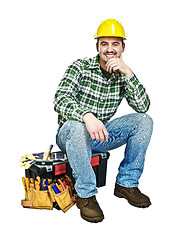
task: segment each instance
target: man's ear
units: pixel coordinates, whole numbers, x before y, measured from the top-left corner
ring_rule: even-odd
[[[125,43],[122,44],[123,51],[121,52],[124,52],[125,48]]]
[[[96,47],[98,53],[99,51],[98,43],[99,43],[97,40]]]

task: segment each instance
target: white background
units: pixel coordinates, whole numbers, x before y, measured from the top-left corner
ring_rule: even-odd
[[[194,133],[193,122],[193,66],[194,46],[193,26],[194,18],[192,1],[168,0],[127,1],[101,0],[93,1],[31,0],[7,0],[0,3],[0,36],[1,122],[1,218],[1,235],[5,239],[12,237],[20,237],[17,239],[97,239],[109,237],[135,239],[193,239],[193,218],[194,202],[193,191],[194,187],[193,174],[194,165],[193,160],[193,137]],[[20,200],[24,198],[24,191],[21,179],[24,174],[24,169],[20,167],[20,157],[26,153],[41,152],[47,149],[50,144],[54,144],[54,151],[58,150],[54,140],[57,129],[57,115],[53,109],[53,98],[58,85],[67,66],[78,58],[96,56],[94,35],[100,22],[108,18],[115,18],[123,24],[127,35],[126,48],[123,58],[135,73],[140,81],[146,88],[151,100],[151,106],[148,113],[154,120],[154,130],[152,139],[147,153],[144,172],[140,181],[140,189],[151,198],[152,204],[148,209],[140,209],[130,206],[126,200],[114,197],[113,192],[118,166],[123,157],[124,147],[113,151],[108,162],[107,183],[105,187],[99,189],[97,197],[100,205],[104,212],[105,219],[102,223],[92,224],[82,220],[76,205],[67,212],[24,209],[20,206]],[[134,112],[123,101],[116,116]]]

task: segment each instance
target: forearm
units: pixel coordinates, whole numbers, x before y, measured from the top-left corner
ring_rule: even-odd
[[[150,104],[150,100],[148,94],[147,94],[145,89],[143,86],[139,81],[133,73],[131,76],[131,77],[126,79],[126,89],[125,87],[126,94],[125,96],[128,103],[136,112],[147,112],[149,108]]]

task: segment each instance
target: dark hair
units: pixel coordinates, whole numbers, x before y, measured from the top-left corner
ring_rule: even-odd
[[[124,43],[124,39],[122,37],[122,47]],[[97,44],[99,44],[99,39],[101,38],[97,38]]]

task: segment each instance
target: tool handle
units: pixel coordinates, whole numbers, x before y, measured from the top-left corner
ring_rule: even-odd
[[[63,191],[67,188],[66,184],[65,186],[59,178],[58,180],[63,190]]]
[[[30,179],[26,178],[26,190],[29,190],[29,180]]]
[[[40,191],[40,186],[38,182],[36,180],[35,183],[35,187],[37,191]]]
[[[44,154],[43,160],[48,160],[48,158],[50,154],[53,147],[53,145],[50,145],[49,148]]]
[[[52,187],[55,193],[58,194],[60,193],[60,190],[56,187],[58,186],[53,185]]]
[[[25,191],[26,190],[26,186],[25,177],[22,177],[22,180]]]
[[[54,193],[53,195],[52,186],[50,184],[48,187],[49,192],[51,196],[52,201],[55,202]]]

